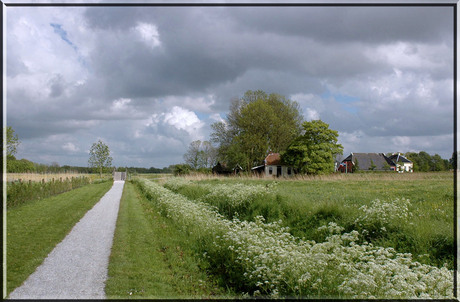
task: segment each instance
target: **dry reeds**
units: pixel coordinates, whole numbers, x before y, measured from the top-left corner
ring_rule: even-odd
[[[258,174],[249,175],[247,174],[225,175],[209,174],[193,172],[188,175],[183,175],[184,179],[197,181],[218,179],[223,180],[227,179],[246,180],[266,180],[289,181],[349,181],[391,181],[395,180],[406,181],[428,179],[440,179],[453,178],[453,172],[419,172],[407,173],[385,172],[373,172],[351,173],[335,173],[324,175],[315,175],[297,174],[291,177],[284,177],[266,176]]]
[[[32,181],[33,182],[41,182],[45,181],[46,182],[54,180],[58,180],[63,179],[75,177],[90,177],[90,174],[84,174],[72,172],[68,173],[14,173],[7,173],[7,182],[19,181],[20,180],[24,182]]]

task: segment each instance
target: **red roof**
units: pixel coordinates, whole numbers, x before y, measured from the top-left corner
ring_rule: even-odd
[[[281,158],[279,153],[270,153],[265,159],[265,164],[268,165],[280,165],[281,163]]]

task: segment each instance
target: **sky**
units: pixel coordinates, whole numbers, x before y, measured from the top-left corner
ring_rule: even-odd
[[[305,121],[320,119],[339,132],[338,142],[344,146],[343,159],[351,152],[426,152],[450,159],[453,151],[453,25],[453,8],[438,6],[353,6],[232,7],[228,6],[123,7],[4,7],[5,22],[4,31],[6,81],[6,124],[14,129],[21,142],[16,157],[47,164],[87,166],[91,144],[101,140],[110,147],[114,166],[163,167],[184,162],[183,156],[192,140],[210,140],[211,124],[226,118],[231,100],[242,97],[247,90],[262,90],[268,93],[277,93],[299,103]]]

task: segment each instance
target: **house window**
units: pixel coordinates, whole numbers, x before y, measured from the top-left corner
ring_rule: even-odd
[[[272,175],[273,173],[273,168],[271,167],[269,167],[269,174]]]

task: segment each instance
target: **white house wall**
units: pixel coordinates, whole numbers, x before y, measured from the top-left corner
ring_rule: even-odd
[[[265,167],[265,176],[268,177],[276,177],[277,171],[277,167],[279,166],[273,165],[268,165],[266,166]],[[282,171],[281,176],[284,177],[290,177],[294,175],[293,169],[291,167],[291,173],[289,176],[288,171],[288,167],[286,166],[281,166]],[[272,168],[272,174],[269,173],[270,168]]]

